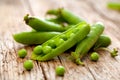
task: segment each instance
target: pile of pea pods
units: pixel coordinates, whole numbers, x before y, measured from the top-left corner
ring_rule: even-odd
[[[117,55],[117,49],[109,50],[107,47],[111,44],[111,40],[110,37],[104,34],[103,33],[105,25],[101,22],[97,22],[91,25],[81,18],[70,11],[66,9],[62,8],[57,8],[59,9],[52,9],[47,11],[46,14],[53,17],[51,17],[43,19],[32,16],[29,16],[29,14],[25,15],[24,20],[26,24],[32,28],[32,31],[28,32],[24,32],[18,33],[13,35],[14,40],[19,43],[26,45],[37,45],[33,50],[31,55],[31,59],[33,60],[42,61],[48,61],[54,59],[54,57],[58,56],[68,50],[71,49],[69,53],[70,53],[70,59],[77,64],[84,65],[84,64],[82,61],[83,57],[85,57],[88,53],[91,54],[90,59],[94,61],[96,61],[99,59],[99,55],[97,51],[97,50],[102,49],[109,51],[112,57],[118,56]],[[91,51],[93,52],[90,52]]]

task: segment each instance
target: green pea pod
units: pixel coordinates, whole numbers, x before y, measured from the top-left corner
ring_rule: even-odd
[[[99,22],[95,24],[91,27],[91,31],[90,32],[85,39],[79,42],[76,47],[75,52],[72,53],[72,57],[76,59],[74,60],[78,60],[79,57],[80,59],[84,57],[93,46],[102,33],[104,29],[104,27],[102,23]],[[77,64],[79,64],[78,62]]]
[[[39,19],[35,17],[29,17],[28,13],[24,18],[26,24],[28,25],[37,31],[55,31],[62,32],[66,30],[67,28],[62,26],[58,24],[56,24],[52,22],[47,21],[42,19]]]
[[[50,39],[44,43],[42,44],[43,50],[41,54],[39,55],[37,55],[33,52],[31,56],[32,59],[40,61],[45,61],[50,60],[59,55],[73,46],[78,42],[82,40],[86,37],[90,30],[90,27],[87,23],[83,22],[81,23],[80,23],[64,32]],[[49,47],[49,50],[44,48],[47,46],[50,46],[51,47],[51,51]],[[54,44],[54,48],[53,46]],[[50,45],[51,44],[53,45]],[[46,50],[48,51],[45,51]],[[45,53],[46,52],[48,53]]]
[[[107,5],[108,8],[116,10],[120,10],[120,2],[108,2]]]
[[[98,39],[94,45],[93,49],[94,47],[94,50],[101,47],[108,47],[111,43],[111,39],[106,35],[101,35]]]
[[[59,9],[51,9],[46,12],[46,14],[53,15],[60,16],[60,9],[62,8],[57,8]]]
[[[61,17],[57,17],[55,18],[50,18],[45,20],[52,22],[59,24],[63,24],[67,22]]]
[[[85,21],[82,19],[78,16],[77,16],[71,12],[63,8],[62,7],[60,14],[61,12],[61,16],[70,24],[78,24],[80,22]]]
[[[61,9],[62,8],[57,8],[59,9],[51,9],[46,12],[46,14],[53,15],[57,16],[54,18],[45,19],[48,21],[60,24],[63,23],[67,23],[65,19],[62,17],[60,13]]]
[[[59,32],[39,32],[33,31],[35,32],[24,32],[18,33],[13,35],[13,37],[16,42],[28,45],[38,44],[42,44],[44,42],[57,35],[61,33]]]
[[[58,15],[62,17],[60,18],[62,18],[67,22],[70,24],[78,24],[80,22],[85,21],[82,19],[78,16],[77,16],[73,13],[68,10],[67,10],[63,8],[59,8],[57,9],[53,10],[55,9],[51,10],[48,10],[47,14],[51,14],[55,15],[59,16]]]
[[[91,49],[100,36],[103,32],[104,31],[104,27],[103,24],[98,22],[99,23],[94,24],[91,28],[91,30],[87,37],[81,42],[79,42],[76,48],[75,52],[80,54],[80,58],[82,58],[85,54],[86,53]]]

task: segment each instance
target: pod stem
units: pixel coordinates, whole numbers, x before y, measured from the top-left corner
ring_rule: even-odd
[[[102,48],[95,49],[95,51],[100,50],[104,50],[109,52],[111,56],[111,57],[115,57],[118,56],[118,49],[116,48],[114,48],[111,50],[107,48],[101,47]]]
[[[24,20],[26,24],[29,22],[29,14],[27,14],[24,16]]]
[[[79,65],[85,66],[84,62],[81,61],[79,57],[78,59],[75,60],[75,63]]]
[[[84,62],[81,61],[79,57],[79,54],[75,53],[77,52],[72,52],[71,55],[71,60],[77,64],[80,65],[84,66],[85,65]]]

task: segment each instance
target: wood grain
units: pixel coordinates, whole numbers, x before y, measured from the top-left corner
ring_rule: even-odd
[[[85,58],[84,58],[83,62],[84,60],[86,66],[85,67],[79,66],[75,64],[68,59],[69,53],[65,53],[57,57],[53,60],[48,62],[40,62],[34,61],[34,68],[30,71],[26,71],[23,67],[23,62],[28,59],[30,58],[31,53],[34,46],[25,46],[21,44],[15,42],[12,37],[13,34],[16,33],[23,31],[28,31],[32,30],[23,22],[23,19],[24,15],[28,13],[33,16],[38,16],[44,18],[46,17],[45,12],[49,9],[63,7],[70,10],[76,14],[77,15],[84,19],[91,24],[92,24],[98,21],[102,21],[105,25],[105,29],[104,33],[108,35],[109,35],[112,40],[112,44],[108,47],[111,49],[115,47],[116,47],[120,50],[120,36],[119,38],[120,32],[120,12],[111,10],[106,8],[106,3],[110,0],[70,0],[42,0],[1,0],[0,5],[0,56],[0,80],[119,80],[120,78],[120,67],[119,69],[120,63],[120,55],[118,55],[114,60],[107,51],[100,51],[100,58],[98,62],[93,62],[89,60],[89,56]],[[65,75],[62,77],[56,76],[55,71],[55,67],[59,65],[63,65],[65,67],[66,71]],[[24,59],[19,59],[17,55],[17,51],[22,48],[23,48],[27,49],[28,53],[27,57]]]

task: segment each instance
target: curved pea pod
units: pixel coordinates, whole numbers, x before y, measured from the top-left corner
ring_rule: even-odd
[[[104,25],[101,23],[99,22],[95,24],[91,27],[91,30],[89,34],[88,34],[86,38],[79,42],[78,43],[76,47],[75,52],[74,52],[71,54],[73,58],[76,58],[74,59],[78,61],[76,62],[80,62],[78,60],[79,57],[81,59],[82,58],[87,54],[89,50],[93,47],[95,43],[98,39],[102,33],[104,29]],[[78,64],[80,63],[76,63]]]
[[[44,43],[42,45],[43,49],[44,47],[43,51],[42,51],[41,55],[37,55],[33,52],[31,56],[32,59],[40,61],[45,61],[50,60],[59,55],[73,46],[78,42],[82,40],[86,37],[90,30],[90,28],[89,24],[88,24],[84,22],[83,22],[81,23],[80,23],[73,27],[58,35],[50,39]],[[51,51],[49,47],[49,50],[44,48],[45,47],[45,46],[49,46],[51,47]],[[45,52],[44,50],[47,50],[47,53],[43,53]]]
[[[106,35],[101,35],[96,42],[93,48],[96,49],[102,47],[107,47],[111,44],[111,40],[110,37],[109,37]]]
[[[62,26],[58,24],[56,24],[52,22],[47,21],[43,19],[39,19],[35,17],[29,17],[28,13],[24,18],[25,23],[37,31],[55,31],[62,32],[66,30],[67,28]]]
[[[80,54],[80,58],[82,58],[84,55],[86,53],[91,49],[100,36],[103,32],[104,31],[104,27],[102,23],[98,23],[94,24],[91,28],[91,30],[87,37],[81,42],[79,42],[76,48],[75,52]]]
[[[29,45],[38,44],[42,44],[44,42],[57,35],[61,33],[59,32],[38,32],[35,31],[31,32],[24,32],[18,33],[13,35],[14,40],[19,43]]]
[[[59,9],[48,10],[47,14],[50,14],[62,16],[60,17],[62,18],[67,22],[70,24],[77,24],[85,20],[82,19],[78,16],[66,9],[62,8],[57,8]]]

